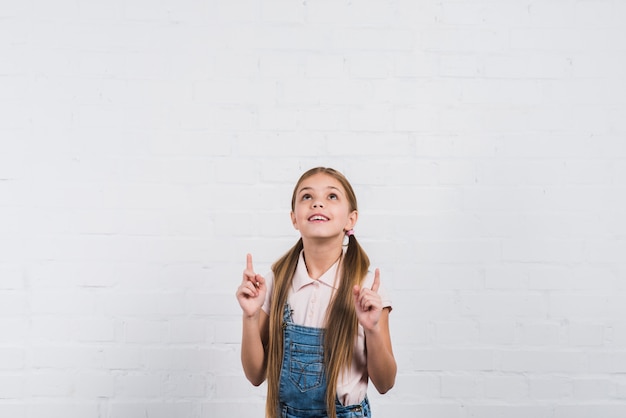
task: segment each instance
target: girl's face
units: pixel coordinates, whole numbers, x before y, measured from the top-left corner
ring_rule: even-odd
[[[358,212],[352,209],[347,197],[345,190],[339,181],[330,175],[323,173],[317,173],[302,181],[296,190],[294,210],[290,215],[295,229],[299,230],[303,238],[322,238],[343,237],[344,233],[354,227],[358,217]]]

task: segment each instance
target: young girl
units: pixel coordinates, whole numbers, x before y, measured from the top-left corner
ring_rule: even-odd
[[[295,186],[291,206],[291,221],[301,237],[293,247],[272,265],[271,272],[265,278],[254,271],[252,257],[249,253],[242,283],[235,294],[243,311],[241,358],[245,374],[252,384],[259,385],[267,378],[268,384],[266,416],[270,418],[339,418],[372,417],[366,393],[369,378],[380,393],[385,393],[393,386],[397,369],[392,350],[388,318],[392,306],[380,284],[379,269],[369,273],[369,259],[352,232],[358,217],[356,197],[348,179],[332,168],[316,167],[304,173]]]

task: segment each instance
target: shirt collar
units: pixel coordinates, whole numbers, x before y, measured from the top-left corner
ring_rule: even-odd
[[[335,279],[339,263],[338,259],[319,279],[315,280],[310,277],[308,273],[304,259],[303,251],[301,250],[295,274],[292,281],[293,290],[298,291],[303,287],[314,282],[318,281],[332,288],[335,288]]]

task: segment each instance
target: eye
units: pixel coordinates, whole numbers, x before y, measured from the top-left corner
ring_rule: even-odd
[[[329,195],[329,199],[333,200],[337,200],[338,198],[339,197],[335,194],[333,193]]]
[[[306,193],[302,195],[301,199],[303,200],[307,200],[311,199],[311,195],[307,193]]]

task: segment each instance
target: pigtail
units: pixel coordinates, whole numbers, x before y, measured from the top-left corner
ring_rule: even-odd
[[[296,271],[299,255],[303,248],[302,238],[284,255],[272,265],[272,269],[274,276],[274,281],[272,293],[272,303],[270,308],[269,323],[269,339],[267,353],[267,375],[268,387],[266,403],[266,418],[278,418],[277,415],[279,403],[279,385],[282,362],[283,348],[283,331],[282,327],[284,306],[287,300],[289,285]]]
[[[327,312],[324,349],[324,358],[326,369],[327,386],[326,397],[327,410],[329,418],[336,418],[335,398],[338,379],[343,370],[351,365],[354,346],[358,332],[358,324],[352,290],[354,285],[361,285],[367,273],[370,263],[369,258],[358,242],[353,233],[348,233],[348,244],[343,257],[341,269],[341,280],[338,288]]]

